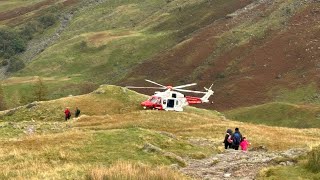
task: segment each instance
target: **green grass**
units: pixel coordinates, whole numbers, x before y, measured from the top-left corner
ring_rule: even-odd
[[[240,108],[233,110],[229,111],[225,113],[227,118],[236,120],[244,122],[249,122],[258,124],[262,124],[274,126],[278,126],[300,128],[316,128],[320,126],[319,116],[320,110],[320,106],[310,105],[299,105],[277,102],[269,103],[261,105],[244,108]]]
[[[306,168],[311,171],[315,173],[318,173],[320,178],[320,146],[313,148],[311,152],[308,153],[307,158]]]
[[[51,76],[58,73],[60,77],[66,77],[74,74],[78,74],[77,79],[82,79],[82,81],[94,81],[98,83],[107,82],[114,82],[125,76],[129,72],[131,67],[144,60],[173,43],[169,38],[168,34],[164,33],[152,34],[141,32],[136,32],[138,36],[126,37],[121,37],[117,40],[112,41],[98,47],[91,46],[86,37],[93,34],[90,34],[74,38],[70,40],[60,42],[43,53],[41,55],[38,59],[29,64],[27,68],[20,72],[18,76],[32,75]]]
[[[281,87],[276,88],[276,87],[271,90],[270,91],[270,96],[274,97],[274,99],[275,101],[292,103],[312,103],[319,104],[320,102],[320,97],[318,97],[319,91],[319,90],[316,85],[317,84],[312,83],[310,84],[302,87],[298,87],[294,89],[279,88]]]
[[[282,179],[299,180],[303,180],[301,179],[308,180],[315,180],[320,178],[320,173],[316,174],[309,171],[300,166],[291,166],[287,167],[278,167],[270,168],[264,172],[262,173],[264,174],[256,179],[261,180],[275,180]]]
[[[319,161],[320,153],[319,149],[320,150],[319,146],[314,148],[313,148],[311,152],[309,152],[307,156],[303,158],[300,158],[298,162],[295,166],[289,166],[285,167],[277,166],[265,169],[260,172],[260,176],[257,178],[263,180],[284,179],[290,179],[297,180],[304,179],[313,180],[320,179],[320,159]]]
[[[195,153],[200,153],[209,154],[210,150],[204,148],[200,148],[192,145],[185,141],[180,139],[174,139],[156,132],[148,130],[137,128],[130,128],[126,129],[118,129],[99,131],[95,133],[91,142],[77,150],[76,151],[81,153],[84,156],[74,161],[85,163],[110,163],[114,162],[118,160],[129,160],[140,161],[146,163],[159,164],[157,165],[164,164],[168,165],[171,164],[179,164],[183,163],[177,159],[164,156],[164,152],[170,152],[174,153],[179,156],[187,157]],[[143,148],[146,143],[149,143],[157,147],[161,148],[162,152],[148,152]]]

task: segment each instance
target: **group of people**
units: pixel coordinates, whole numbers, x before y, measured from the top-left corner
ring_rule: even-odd
[[[65,119],[66,121],[70,119],[71,117],[71,112],[69,108],[66,108],[64,112],[65,116]],[[77,107],[76,106],[75,113],[75,118],[79,117],[80,113],[80,109]]]
[[[248,147],[251,144],[247,141],[246,137],[243,137],[239,130],[239,128],[235,128],[235,132],[233,133],[231,129],[228,129],[226,132],[226,134],[223,142],[225,146],[225,149],[231,148],[237,150],[239,149],[239,145],[243,151],[247,151]]]

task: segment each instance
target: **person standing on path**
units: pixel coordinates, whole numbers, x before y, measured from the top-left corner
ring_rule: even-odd
[[[64,112],[65,114],[65,120],[68,121],[66,120],[70,119],[71,115],[71,113],[68,107],[67,107]]]
[[[242,140],[242,136],[239,130],[239,128],[235,128],[235,131],[233,135],[232,136],[232,145],[235,150],[238,150],[239,148],[240,143]]]
[[[223,142],[225,146],[225,149],[232,148],[232,130],[230,129],[229,128],[226,132],[226,134]]]
[[[77,107],[76,106],[75,114],[75,118],[79,117],[80,113],[80,109]]]
[[[247,141],[246,137],[243,137],[242,141],[240,142],[240,146],[242,150],[242,151],[246,152],[248,148],[248,146],[251,144]]]

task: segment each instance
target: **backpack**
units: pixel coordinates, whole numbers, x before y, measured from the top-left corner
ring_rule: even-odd
[[[240,144],[241,138],[239,133],[234,133],[233,136],[233,145],[239,146]]]
[[[232,143],[233,142],[232,137],[230,134],[227,139],[228,144],[229,143]]]

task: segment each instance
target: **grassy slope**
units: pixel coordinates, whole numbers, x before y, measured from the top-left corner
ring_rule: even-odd
[[[25,6],[36,3],[42,1],[40,0],[2,0],[4,1],[0,1],[0,12],[8,11],[16,8]]]
[[[244,122],[250,122],[258,124],[264,124],[274,126],[292,127],[299,128],[316,128],[320,127],[319,117],[320,109],[319,105],[299,105],[286,103],[276,102],[274,103],[269,103],[261,105],[244,108],[240,108],[229,111],[225,113],[228,118]]]
[[[222,150],[221,140],[226,129],[238,126],[244,135],[248,136],[254,147],[263,145],[272,150],[282,150],[294,147],[305,147],[308,141],[308,146],[318,145],[316,139],[320,135],[317,129],[302,130],[285,128],[263,126],[224,120],[219,113],[212,111],[197,109],[191,107],[180,113],[174,112],[139,110],[138,104],[145,97],[129,90],[125,91],[120,87],[110,86],[103,86],[93,93],[86,95],[65,98],[39,103],[32,107],[22,107],[16,111],[2,112],[1,120],[0,143],[1,161],[0,166],[2,170],[0,174],[1,178],[39,178],[76,179],[83,178],[95,169],[100,168],[106,168],[110,165],[119,161],[140,162],[146,164],[159,166],[173,164],[185,165],[179,157],[203,158],[211,154]],[[80,107],[82,115],[79,119],[64,123],[63,116],[63,110],[65,106],[70,106],[72,110],[76,106]],[[201,146],[195,146],[187,140],[191,139],[208,139],[213,144]],[[161,148],[161,150],[147,151],[143,147],[148,143]],[[31,135],[27,135],[31,128],[36,132]],[[275,142],[274,137],[283,137]]]

